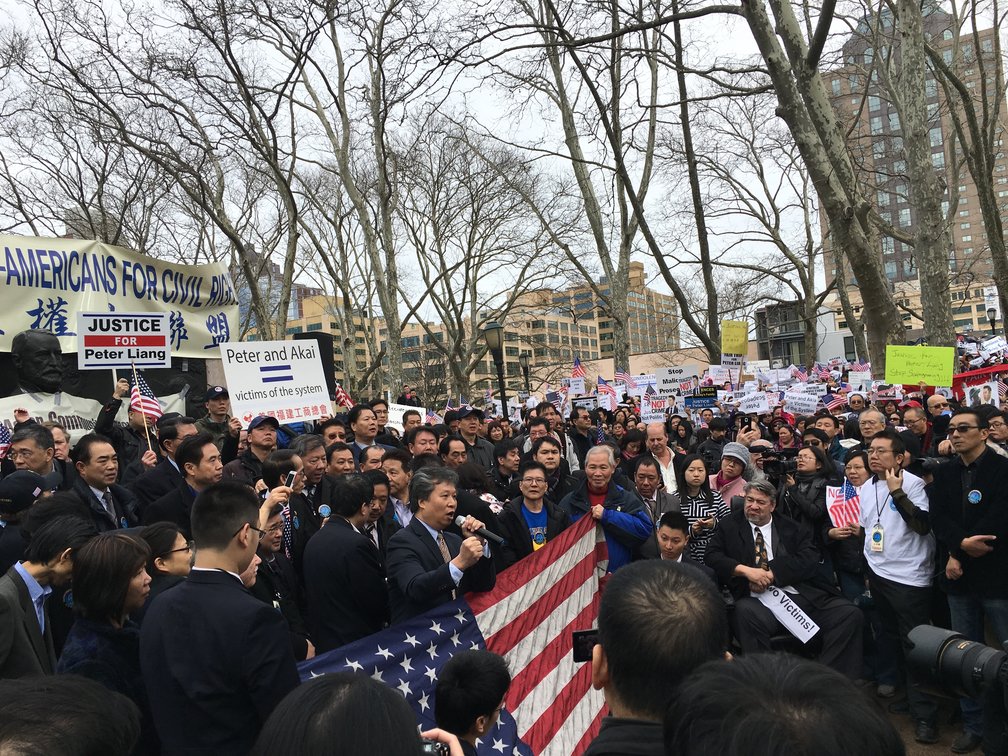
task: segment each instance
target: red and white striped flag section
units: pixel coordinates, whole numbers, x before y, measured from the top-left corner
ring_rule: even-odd
[[[441,424],[443,420],[442,416],[432,409],[428,411],[424,421],[425,424],[433,425],[436,424]]]
[[[586,374],[585,370],[578,357],[575,358],[571,374],[571,378],[585,378]]]
[[[837,487],[827,486],[827,493],[828,513],[834,526],[840,528],[860,522],[860,498],[857,490],[846,477],[843,486]]]
[[[335,382],[335,400],[338,405],[350,408],[354,407],[355,403],[339,382]]]
[[[825,394],[822,399],[825,408],[831,412],[835,412],[840,410],[847,405],[847,399],[841,395]]]
[[[303,681],[332,672],[349,672],[369,676],[399,690],[413,709],[423,730],[434,726],[433,711],[434,689],[439,669],[457,651],[486,648],[505,657],[513,677],[497,727],[484,736],[476,752],[481,756],[541,754],[568,756],[583,753],[597,733],[607,708],[601,692],[591,689],[591,664],[573,662],[570,633],[597,625],[601,580],[609,562],[603,533],[590,518],[582,518],[540,549],[498,575],[494,590],[484,593],[471,593],[400,624],[298,665]]]
[[[130,400],[130,409],[141,412],[149,418],[156,420],[162,416],[163,411],[160,403],[147,383],[139,372],[135,372],[135,382],[131,381]]]
[[[999,396],[1003,399],[1008,397],[1008,383],[1005,382],[1001,376],[998,376],[997,381]]]
[[[636,389],[637,385],[635,380],[628,370],[622,371],[616,370],[614,378],[615,382],[622,383],[626,386],[628,390]]]
[[[616,397],[616,393],[615,388],[599,375],[597,382],[597,392],[601,395],[603,394],[611,396],[615,401]]]

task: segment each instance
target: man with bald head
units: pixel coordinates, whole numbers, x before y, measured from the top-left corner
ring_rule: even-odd
[[[664,484],[664,491],[668,493],[675,493],[677,489],[675,462],[676,453],[668,445],[668,434],[664,423],[654,422],[646,425],[646,444],[649,451],[659,464],[662,480]]]

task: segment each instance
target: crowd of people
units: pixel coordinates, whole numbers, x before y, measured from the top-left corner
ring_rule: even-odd
[[[108,729],[107,753],[420,753],[420,738],[399,693],[363,677],[331,675],[299,685],[296,663],[340,647],[472,592],[489,591],[500,573],[542,548],[580,518],[591,517],[605,532],[609,572],[592,663],[592,684],[604,691],[610,713],[588,754],[678,753],[759,751],[726,721],[785,719],[773,736],[796,753],[840,753],[827,736],[857,720],[865,753],[903,753],[879,701],[912,717],[918,742],[938,740],[937,705],[918,670],[904,664],[912,627],[934,622],[982,642],[986,618],[1000,641],[1008,641],[1008,415],[998,406],[960,407],[941,394],[875,404],[853,393],[844,407],[801,417],[778,407],[764,415],[746,415],[730,405],[644,424],[630,398],[613,412],[575,408],[566,418],[548,401],[525,409],[521,423],[496,420],[472,405],[449,411],[440,425],[425,424],[418,409],[403,413],[401,433],[390,425],[386,400],[358,403],[345,413],[292,427],[264,414],[245,424],[231,416],[226,387],[208,388],[204,416],[149,415],[131,404],[125,426],[114,422],[129,388],[120,384],[89,432],[75,438],[66,429],[17,410],[0,486],[0,679],[0,744],[6,725],[23,738],[33,738],[23,701],[85,694],[96,682],[109,694],[107,706],[129,710]],[[437,730],[423,734],[455,753],[470,753],[500,712],[512,671],[495,655],[476,651],[453,658],[438,680]],[[1002,753],[1006,746],[1003,697],[961,700],[962,726],[952,750]],[[808,644],[798,640],[760,597],[778,588],[819,630]],[[68,712],[61,724],[90,738],[86,716]],[[803,732],[799,723],[811,714],[822,717],[823,732]],[[857,515],[839,522],[831,507],[842,499]],[[794,650],[800,657],[761,655]]]

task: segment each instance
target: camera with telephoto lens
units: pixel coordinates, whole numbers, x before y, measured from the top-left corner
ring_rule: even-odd
[[[450,756],[450,748],[448,744],[428,739],[422,739],[421,743],[422,747],[421,753],[425,756]]]
[[[797,473],[797,461],[795,458],[799,450],[790,448],[766,453],[763,456],[763,470],[766,475],[779,479]]]
[[[927,475],[933,475],[936,470],[941,466],[951,461],[954,457],[919,457],[907,466],[906,470],[920,477]]]
[[[943,688],[961,697],[977,698],[993,685],[999,684],[1008,690],[1008,653],[967,639],[960,633],[928,625],[921,625],[912,629],[908,636],[912,646],[907,655],[907,663]]]

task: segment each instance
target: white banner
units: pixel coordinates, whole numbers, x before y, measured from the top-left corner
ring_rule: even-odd
[[[93,430],[95,422],[103,406],[102,402],[61,392],[56,394],[20,394],[0,399],[0,423],[12,431],[14,423],[13,415],[16,408],[25,408],[37,422],[55,421],[70,431],[75,439]],[[177,412],[185,414],[185,405],[184,394],[176,393],[165,396],[157,396],[164,412]],[[129,399],[125,397],[115,420],[121,424],[127,424]]]
[[[813,415],[819,403],[819,397],[814,395],[809,394],[802,390],[789,390],[784,394],[785,409],[792,414]]]
[[[246,425],[257,415],[270,415],[281,422],[309,420],[333,414],[317,342],[308,340],[298,341],[270,341],[220,344],[220,353],[232,407],[232,414]]]
[[[812,619],[808,617],[796,603],[778,586],[772,585],[762,593],[752,595],[766,606],[785,629],[804,644],[813,638],[820,628]]]
[[[586,393],[585,378],[581,377],[571,377],[569,380],[569,391],[568,396],[581,396]]]
[[[759,414],[765,414],[770,412],[770,406],[765,392],[759,392],[748,394],[740,398],[738,408],[740,412],[748,414],[754,413]]]
[[[148,257],[133,251],[93,241],[0,235],[0,280],[4,293],[4,315],[0,329],[0,350],[9,352],[14,335],[29,328],[49,331],[59,337],[63,353],[74,353],[78,346],[74,315],[79,312],[165,313],[168,318],[171,350],[175,357],[207,358],[217,356],[209,350],[237,335],[238,317],[237,297],[225,264],[183,266]]]
[[[78,370],[129,368],[171,368],[171,347],[168,317],[166,313],[86,313],[80,312],[77,319],[78,339]]]
[[[714,384],[721,385],[732,380],[732,372],[730,368],[722,365],[709,365],[709,376]]]
[[[701,372],[699,365],[691,363],[684,365],[657,369],[655,374],[656,378],[655,386],[658,393],[663,396],[676,396],[681,394],[680,384],[694,377],[699,379]]]

